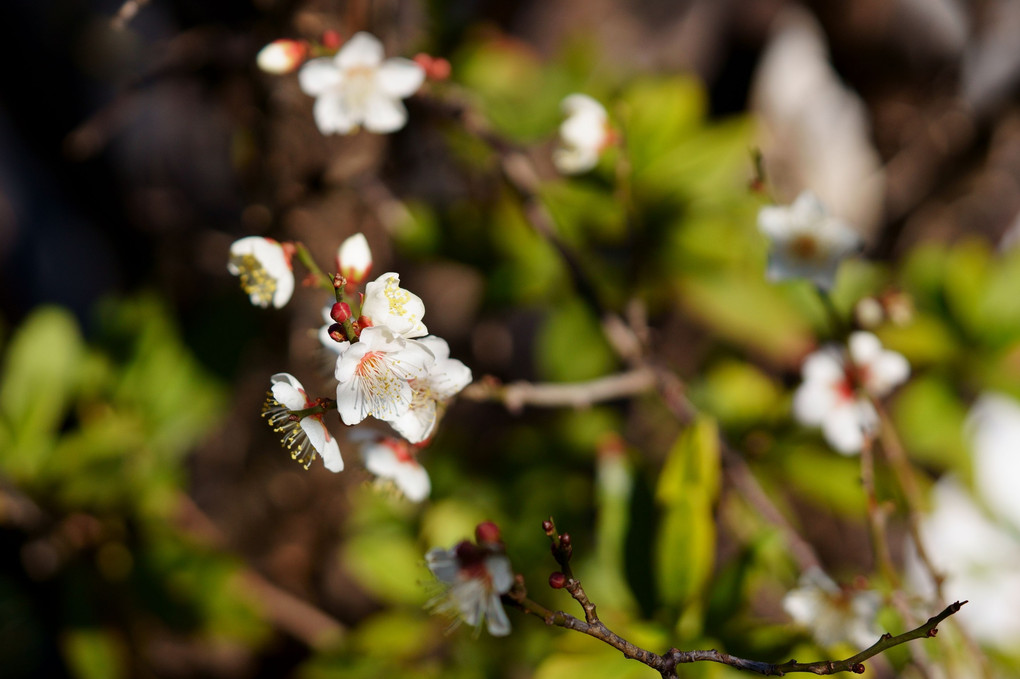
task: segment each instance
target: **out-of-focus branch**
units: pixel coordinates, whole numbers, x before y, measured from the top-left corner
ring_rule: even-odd
[[[461,397],[476,401],[497,401],[503,403],[510,412],[518,413],[526,406],[587,408],[597,403],[633,397],[654,390],[656,383],[656,377],[653,371],[646,367],[632,370],[587,381],[568,383],[532,383],[524,381],[502,384],[492,378],[485,378],[470,385],[460,393]]]
[[[148,4],[149,0],[126,0],[111,20],[111,26],[117,30],[123,30],[134,17],[142,7]]]

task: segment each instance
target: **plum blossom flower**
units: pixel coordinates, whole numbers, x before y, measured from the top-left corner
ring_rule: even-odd
[[[392,272],[387,272],[367,284],[359,322],[363,326],[385,326],[395,335],[407,338],[414,338],[426,335],[429,331],[421,321],[425,311],[423,302],[419,297],[399,286],[399,274]]]
[[[386,436],[374,431],[359,430],[352,433],[352,439],[361,441],[360,453],[366,469],[380,480],[390,482],[411,502],[421,502],[429,496],[431,489],[429,474],[418,461],[411,446],[407,441]]]
[[[559,144],[553,153],[552,160],[557,169],[563,174],[580,174],[592,169],[598,164],[599,155],[611,141],[612,136],[605,108],[596,100],[586,94],[571,94],[562,101],[561,108],[566,116],[559,129]]]
[[[477,628],[484,622],[492,636],[507,636],[510,631],[510,624],[500,599],[501,595],[510,591],[514,581],[514,575],[501,543],[484,541],[477,544],[465,540],[448,550],[435,548],[426,553],[426,562],[433,575],[447,587],[445,594],[429,602],[429,607],[440,614],[455,613],[466,623]]]
[[[285,245],[271,239],[254,236],[250,236],[235,241],[230,248],[227,267],[230,274],[239,276],[242,288],[249,296],[252,304],[266,308],[271,304],[277,308],[283,307],[289,300],[294,290],[294,278],[291,261],[291,250]]]
[[[981,496],[994,513],[1020,530],[1020,495],[1015,488],[1020,475],[1020,402],[1005,394],[985,393],[980,396],[973,406],[967,420],[967,430],[973,451],[974,480]]]
[[[840,453],[848,455],[860,452],[866,434],[874,434],[878,430],[879,418],[869,398],[882,398],[907,379],[910,371],[909,363],[898,353],[884,349],[876,336],[867,332],[860,331],[850,334],[847,352],[835,346],[826,347],[808,356],[802,367],[803,382],[794,395],[793,407],[794,415],[802,424],[821,427],[827,442]]]
[[[832,289],[837,269],[841,261],[858,250],[862,242],[856,232],[843,221],[829,215],[817,197],[809,191],[803,191],[791,206],[767,206],[760,209],[758,216],[758,227],[771,241],[767,275],[770,280],[780,280],[801,278],[810,280],[824,290]]]
[[[264,46],[257,54],[256,61],[259,68],[264,72],[275,75],[281,75],[293,72],[303,63],[309,52],[309,45],[302,41],[287,39],[278,39]]]
[[[820,569],[812,567],[803,573],[797,588],[787,593],[783,600],[783,608],[798,624],[809,629],[818,643],[827,647],[846,641],[859,648],[865,648],[878,641],[879,633],[875,628],[875,619],[878,613],[881,601],[878,593],[870,590],[857,590],[841,588]]]
[[[317,452],[322,458],[324,466],[331,471],[338,472],[343,471],[344,465],[337,441],[330,434],[323,422],[323,414],[308,415],[295,420],[292,416],[294,412],[303,410],[316,406],[315,401],[309,399],[301,383],[289,373],[279,373],[271,376],[271,389],[261,412],[275,432],[283,434],[281,442],[291,453],[292,457],[308,469]]]
[[[996,647],[1007,653],[1014,652],[1020,631],[1020,542],[1015,533],[989,519],[957,478],[946,475],[935,484],[931,497],[931,512],[921,519],[920,532],[924,544],[938,547],[929,554],[938,572],[944,577],[942,593],[947,601],[964,600],[970,601],[955,617],[978,641]],[[907,552],[905,570],[908,582],[915,591],[935,605],[940,599],[924,566],[911,543]],[[1014,476],[1003,481],[1015,480]]]
[[[366,238],[362,233],[357,233],[345,239],[338,249],[336,257],[338,271],[347,281],[348,285],[353,286],[357,285],[364,281],[371,269],[373,263],[372,254]]]
[[[310,60],[299,70],[299,85],[305,93],[316,98],[313,112],[318,129],[324,134],[338,133],[346,134],[361,126],[373,133],[391,133],[403,127],[407,119],[407,112],[401,100],[414,94],[424,81],[425,71],[412,60],[400,58],[383,59],[383,46],[376,37],[364,32],[353,35],[334,57],[323,57]]]
[[[471,382],[472,376],[470,368],[458,360],[449,358],[450,349],[446,341],[438,337],[431,335],[418,340],[430,350],[436,359],[424,377],[409,380],[413,393],[410,407],[405,414],[388,422],[395,430],[412,443],[420,443],[431,436],[447,402]]]
[[[413,393],[409,380],[424,377],[434,359],[433,354],[423,343],[398,336],[385,326],[364,328],[357,343],[341,342],[335,370],[337,382],[337,408],[343,422],[348,425],[360,423],[369,415],[382,420],[393,420],[405,414],[410,407]]]

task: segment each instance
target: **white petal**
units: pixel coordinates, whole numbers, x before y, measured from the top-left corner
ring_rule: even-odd
[[[307,405],[307,396],[302,384],[298,380],[288,373],[278,373],[271,376],[271,390],[274,399],[287,409],[293,411],[305,409]]]
[[[561,124],[559,131],[560,136],[566,146],[598,152],[606,141],[607,131],[604,117],[587,114],[578,114],[570,117]]]
[[[392,58],[385,61],[379,68],[377,75],[377,84],[381,91],[392,98],[405,98],[414,94],[421,86],[425,78],[424,69],[414,61],[402,58]]]
[[[848,404],[842,405],[831,411],[822,424],[822,431],[828,443],[838,452],[845,455],[852,455],[857,454],[861,451],[864,441],[864,432],[874,432],[877,425],[877,415],[870,403],[863,401],[856,401]]]
[[[362,458],[366,469],[373,474],[382,478],[391,479],[396,475],[399,465],[395,452],[388,446],[382,443],[362,445],[361,452]]]
[[[401,464],[397,474],[394,478],[396,485],[411,502],[420,502],[426,499],[431,491],[431,485],[428,473],[420,464],[412,460]]]
[[[591,170],[598,164],[599,154],[588,148],[566,147],[554,149],[552,156],[552,160],[557,170],[563,174],[580,174]]]
[[[910,366],[906,358],[896,352],[885,350],[871,365],[867,375],[868,379],[866,386],[869,392],[876,397],[882,397],[889,393],[897,386],[906,381],[910,374]]]
[[[377,67],[381,62],[384,54],[381,42],[374,36],[366,32],[358,32],[349,39],[341,48],[335,57],[335,65],[344,70],[360,67]]]
[[[760,209],[758,215],[758,224],[760,231],[771,239],[786,238],[790,233],[792,229],[792,221],[790,217],[788,208],[779,206],[765,206]]]
[[[316,58],[305,63],[298,72],[298,80],[301,90],[310,96],[317,97],[336,89],[342,81],[342,75],[331,58]]]
[[[344,465],[337,441],[329,433],[322,421],[315,417],[304,417],[299,423],[312,445],[322,458],[324,466],[329,470],[335,473],[343,470]]]
[[[815,194],[809,190],[805,190],[800,193],[791,206],[791,215],[799,224],[811,224],[819,222],[827,216],[827,212],[824,206]]]
[[[338,269],[350,282],[359,283],[363,280],[372,266],[373,262],[371,251],[366,238],[363,233],[357,233],[344,240],[337,252]],[[328,305],[325,318],[332,322],[329,312],[332,305]]]
[[[407,120],[407,112],[403,104],[398,100],[391,98],[380,93],[367,99],[364,103],[363,122],[365,129],[371,132],[379,134],[391,133],[403,127]]]
[[[845,378],[844,364],[839,349],[829,344],[824,348],[814,352],[805,359],[802,368],[802,374],[805,382],[816,382],[834,385],[842,382]]]
[[[851,334],[848,340],[848,346],[850,355],[855,365],[862,367],[867,367],[878,358],[882,351],[882,346],[880,340],[873,333],[862,331],[858,331]]]
[[[452,584],[456,582],[459,574],[460,566],[456,557],[456,549],[445,550],[440,548],[434,548],[426,554],[426,562],[430,570],[437,579],[446,584]]]
[[[330,134],[335,133],[346,134],[354,128],[358,121],[356,115],[348,109],[345,99],[341,95],[333,93],[327,93],[320,96],[316,101],[313,108],[313,113],[316,124],[322,134]]]
[[[396,335],[413,338],[426,335],[428,330],[421,320],[425,312],[424,303],[419,297],[399,286],[399,274],[388,271],[366,285],[362,314],[370,319],[374,326],[384,326]]]
[[[595,117],[600,117],[604,120],[608,117],[605,109],[602,104],[590,96],[582,93],[575,93],[564,98],[561,103],[561,110],[568,116],[572,116],[578,114],[586,114]]]
[[[498,594],[493,592],[489,595],[486,612],[487,630],[493,636],[506,636],[510,633],[511,629],[510,623]]]
[[[513,585],[514,579],[514,574],[509,560],[505,555],[499,554],[495,554],[486,557],[485,562],[485,566],[491,578],[493,589],[497,592],[501,594],[507,593]]]
[[[442,401],[448,400],[465,388],[472,380],[472,372],[464,363],[455,359],[447,359],[441,362],[437,361],[437,368],[432,371],[429,380],[431,389],[434,397]]]
[[[793,413],[798,422],[807,426],[818,426],[822,424],[830,413],[837,405],[838,401],[836,392],[831,385],[814,382],[805,382],[795,391],[793,402]]]
[[[419,403],[412,402],[412,406],[402,416],[388,421],[395,431],[412,443],[420,443],[426,440],[432,435],[437,419],[437,410],[435,400],[429,398]]]

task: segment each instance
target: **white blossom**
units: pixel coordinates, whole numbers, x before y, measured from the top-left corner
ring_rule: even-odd
[[[859,249],[862,243],[856,232],[843,221],[828,215],[824,207],[813,193],[804,190],[791,206],[767,206],[760,209],[758,216],[759,229],[769,238],[771,243],[767,273],[769,280],[808,279],[824,290],[832,289],[837,269],[841,261]]]
[[[238,239],[231,245],[227,267],[229,272],[233,275],[239,276],[242,288],[250,297],[252,304],[265,308],[271,304],[277,308],[283,307],[289,300],[294,290],[294,277],[290,257],[284,246],[274,240],[255,236]]]
[[[283,434],[282,442],[291,452],[292,458],[304,465],[307,470],[317,453],[322,457],[324,466],[332,472],[343,471],[344,465],[337,441],[331,436],[324,423],[322,414],[309,415],[296,420],[292,418],[292,413],[316,406],[315,402],[309,399],[301,383],[289,373],[279,373],[271,376],[271,389],[263,409],[262,414],[275,432]]]
[[[478,545],[465,541],[448,550],[433,548],[426,556],[427,565],[435,577],[448,588],[445,594],[431,601],[429,606],[438,613],[455,613],[468,625],[479,627],[484,621],[490,634],[494,636],[507,636],[510,631],[510,624],[500,598],[512,588],[514,576],[509,560],[502,551],[489,544]]]
[[[783,599],[783,608],[798,624],[810,630],[820,645],[828,647],[846,641],[858,648],[863,649],[875,643],[881,634],[874,628],[881,601],[879,595],[875,591],[846,589],[841,588],[820,569],[812,568],[804,572],[796,589],[790,591]]]
[[[280,75],[290,73],[296,70],[302,64],[308,53],[308,45],[300,41],[287,39],[278,39],[264,46],[257,54],[256,61],[259,69],[269,74]]]
[[[410,407],[413,393],[409,380],[425,376],[434,358],[428,348],[420,342],[399,337],[385,326],[364,328],[357,343],[341,342],[335,372],[337,382],[337,408],[343,422],[348,425],[358,424],[368,416],[383,420],[393,420],[405,414]]]
[[[414,338],[426,335],[428,330],[421,320],[425,311],[423,302],[419,297],[400,287],[399,274],[392,272],[387,272],[367,284],[359,322],[372,326],[384,326],[397,336],[408,338]]]
[[[847,353],[835,346],[828,346],[807,356],[802,368],[803,382],[794,395],[793,410],[798,421],[808,426],[820,426],[827,441],[836,451],[847,455],[860,452],[866,435],[874,434],[878,430],[879,418],[868,397],[881,398],[909,377],[910,367],[905,358],[898,353],[884,349],[877,337],[870,333],[860,331],[850,334]]]
[[[404,127],[408,114],[401,100],[414,94],[424,81],[424,70],[412,60],[401,58],[383,59],[383,46],[376,37],[361,31],[350,38],[334,57],[323,57],[310,60],[299,70],[299,84],[305,93],[316,98],[313,112],[317,126],[323,134],[340,133],[345,135],[363,125],[369,132],[390,133]]]
[[[460,361],[449,357],[450,350],[446,340],[431,335],[418,340],[431,351],[435,358],[425,377],[412,379],[410,383],[413,393],[410,407],[405,414],[388,422],[394,429],[412,443],[420,443],[431,436],[447,402],[471,382],[472,377],[471,370]]]
[[[362,233],[357,233],[345,239],[338,249],[336,257],[337,263],[337,269],[341,275],[345,277],[349,285],[356,285],[364,281],[370,271],[373,264],[372,254],[366,238]]]
[[[407,441],[385,436],[377,432],[360,430],[353,433],[351,438],[360,441],[360,452],[366,469],[381,480],[390,482],[409,500],[417,503],[427,498],[432,490],[428,473],[418,461],[411,446]]]
[[[1003,394],[986,393],[980,396],[972,408],[967,421],[967,430],[973,451],[974,480],[981,497],[998,516],[1012,524],[1015,529],[1020,530],[1020,495],[1017,491],[1017,484],[1020,480],[1020,402]]]
[[[580,94],[573,94],[566,97],[561,104],[561,108],[566,116],[559,129],[559,144],[552,154],[553,163],[559,171],[565,174],[579,174],[590,170],[596,166],[601,152],[610,143],[611,133],[605,108],[597,101],[588,95]]]

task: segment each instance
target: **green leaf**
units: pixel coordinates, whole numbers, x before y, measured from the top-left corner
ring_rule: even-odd
[[[52,438],[65,415],[74,389],[78,383],[78,367],[83,348],[78,326],[69,312],[56,307],[45,307],[32,312],[12,337],[3,361],[3,381],[0,387],[0,416],[5,421],[14,445],[0,454],[10,453],[1,461],[7,472],[18,479],[35,475],[45,462],[52,444]]]
[[[79,679],[116,679],[127,676],[127,667],[124,649],[117,639],[112,633],[99,629],[78,629],[66,631],[61,641],[62,650],[73,675]]]
[[[424,568],[424,555],[414,542],[407,536],[390,531],[381,531],[363,533],[348,539],[343,548],[343,563],[364,588],[386,602],[423,605],[427,597],[419,584],[432,577]]]
[[[660,476],[655,498],[664,512],[655,547],[656,575],[662,600],[671,606],[678,607],[695,599],[702,591],[712,569],[715,547],[715,523],[712,510],[720,488],[720,452],[717,426],[711,418],[700,416],[678,439],[670,452]]]
[[[553,310],[540,331],[537,342],[539,349],[536,359],[542,379],[568,382],[595,378],[609,373],[615,368],[616,360],[601,331],[598,321],[585,304],[576,300],[559,306]]]
[[[776,413],[778,403],[782,402],[782,393],[778,385],[769,377],[754,366],[741,361],[726,359],[709,366],[703,381],[692,386],[692,398],[715,416],[725,425],[747,426],[770,418]]]
[[[963,433],[967,410],[951,386],[937,376],[921,376],[908,383],[896,397],[893,412],[896,427],[912,457],[919,462],[936,464],[943,468],[956,470],[965,476],[969,475],[969,462],[968,447],[963,437]]]
[[[699,129],[707,108],[707,99],[700,83],[695,78],[684,76],[665,78],[641,78],[633,82],[622,96],[627,149],[634,172],[637,176],[650,165],[675,149],[679,143]]]

